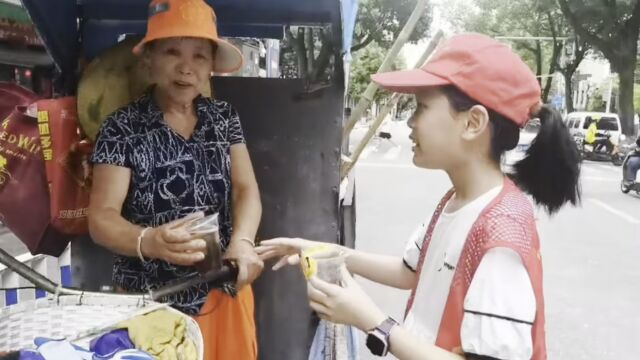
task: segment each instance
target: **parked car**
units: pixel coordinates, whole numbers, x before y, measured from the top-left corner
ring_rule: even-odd
[[[621,131],[622,127],[621,122],[617,114],[613,113],[593,112],[574,112],[567,115],[564,120],[565,124],[578,145],[581,145],[585,138],[588,129],[592,122],[598,120],[598,130],[601,132],[606,132],[611,135],[610,139],[613,144],[617,145],[626,138]]]
[[[541,124],[539,119],[533,119],[520,131],[520,135],[518,145],[514,149],[507,152],[503,158],[503,169],[508,172],[514,165],[525,157],[526,153],[535,137],[536,137],[540,129]]]

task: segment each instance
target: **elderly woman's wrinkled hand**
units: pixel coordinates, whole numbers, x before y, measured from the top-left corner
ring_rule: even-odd
[[[194,220],[205,216],[201,213],[196,213],[180,219],[179,219],[156,228],[151,229],[145,236],[142,242],[142,252],[145,256],[153,258],[160,259],[175,265],[191,266],[203,260],[207,251],[207,245],[200,235],[192,235],[185,229],[185,225]]]
[[[226,259],[234,260],[238,267],[238,276],[236,284],[236,288],[239,290],[245,286],[251,284],[261,273],[264,267],[264,263],[260,258],[252,245],[244,241],[232,240],[224,255],[225,260]]]

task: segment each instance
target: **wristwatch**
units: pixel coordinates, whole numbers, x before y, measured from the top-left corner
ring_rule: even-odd
[[[375,328],[367,333],[366,345],[373,355],[380,356],[386,356],[389,351],[389,339],[391,331],[394,326],[398,325],[397,321],[390,317],[389,317],[380,324],[380,325]]]

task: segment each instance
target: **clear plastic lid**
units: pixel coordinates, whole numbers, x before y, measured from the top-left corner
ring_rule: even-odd
[[[199,234],[215,232],[219,231],[218,213],[204,217],[203,218],[197,219],[193,221],[187,226],[186,230],[193,234]]]

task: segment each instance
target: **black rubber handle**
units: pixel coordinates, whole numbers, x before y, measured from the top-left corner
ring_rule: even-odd
[[[219,270],[213,270],[203,274],[196,274],[187,278],[183,278],[175,282],[169,284],[159,289],[150,291],[151,298],[155,301],[158,301],[167,296],[197,285],[203,283],[207,283],[212,287],[219,287],[226,283],[231,282],[235,283],[238,275],[238,269],[235,263],[226,259]]]

